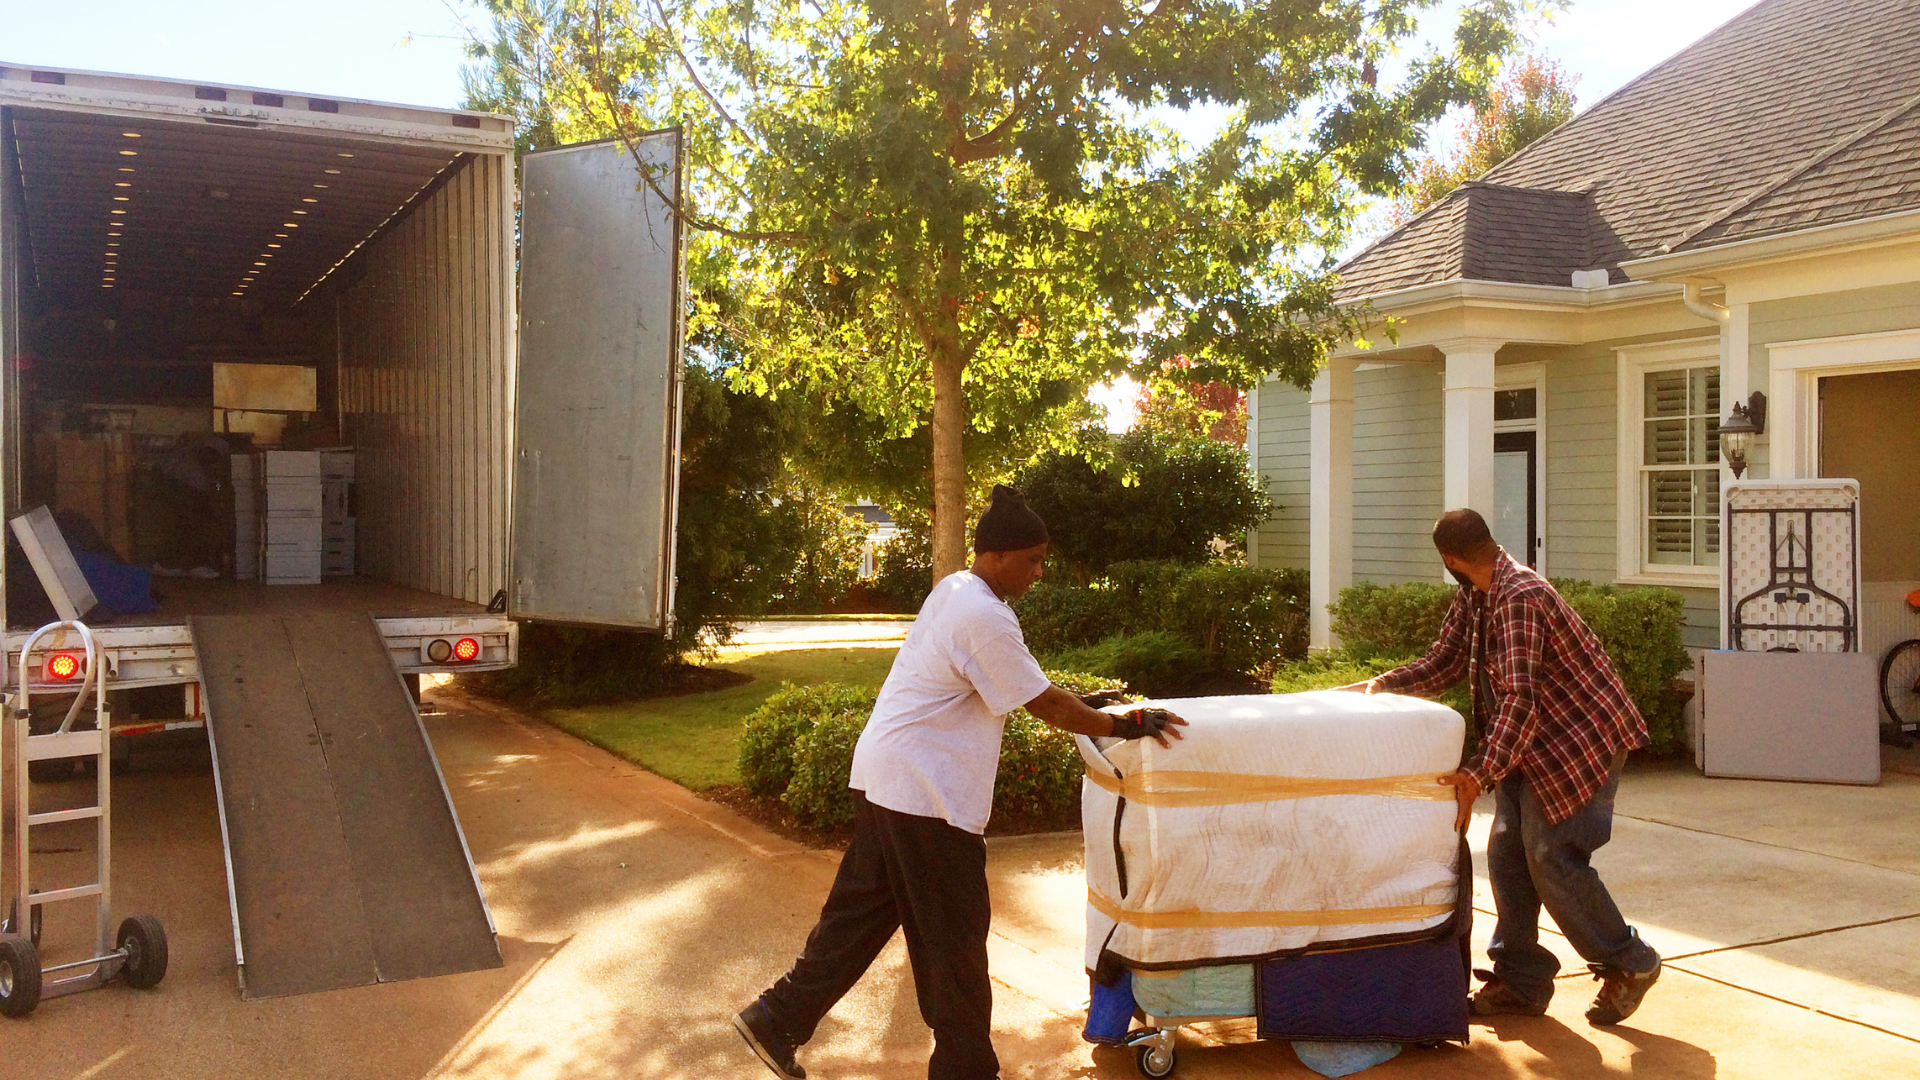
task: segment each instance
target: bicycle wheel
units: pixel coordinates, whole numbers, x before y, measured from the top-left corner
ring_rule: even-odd
[[[1920,730],[1920,638],[1899,643],[1885,657],[1881,666],[1881,692],[1882,702],[1889,716],[1905,733]]]

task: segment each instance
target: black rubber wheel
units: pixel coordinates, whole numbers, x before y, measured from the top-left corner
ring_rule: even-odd
[[[1897,644],[1882,661],[1880,675],[1881,701],[1892,721],[1904,731],[1920,726],[1920,638]]]
[[[128,917],[120,926],[117,937],[117,947],[126,952],[126,960],[122,968],[122,974],[129,986],[138,989],[148,989],[158,984],[165,976],[168,965],[168,947],[166,934],[160,920],[150,915]]]
[[[1161,1054],[1152,1044],[1138,1046],[1136,1057],[1136,1063],[1139,1070],[1143,1075],[1158,1080],[1172,1074],[1177,1064],[1177,1052],[1171,1048]]]
[[[42,974],[37,949],[29,938],[19,935],[0,935],[0,1015],[19,1018],[29,1015],[39,1003],[42,987]]]

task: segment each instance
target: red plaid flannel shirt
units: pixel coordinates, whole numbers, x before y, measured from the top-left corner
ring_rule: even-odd
[[[1466,676],[1474,686],[1473,638],[1476,624],[1486,611],[1485,653],[1493,700],[1478,703],[1486,720],[1478,746],[1463,767],[1486,790],[1517,767],[1527,779],[1549,822],[1563,822],[1603,785],[1618,752],[1648,745],[1648,730],[1597,637],[1544,578],[1501,553],[1487,594],[1463,585],[1452,603],[1435,644],[1424,658],[1380,676],[1380,690],[1424,696],[1440,693]]]

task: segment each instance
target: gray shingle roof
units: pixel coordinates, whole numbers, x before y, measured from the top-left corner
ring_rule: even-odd
[[[1913,0],[1765,0],[1643,75],[1343,264],[1342,297],[1359,297],[1457,277],[1564,285],[1573,270],[1607,267],[1618,282],[1620,261],[1657,254],[1665,247],[1698,247],[1920,206],[1920,119],[1911,108],[1920,92],[1920,4]]]

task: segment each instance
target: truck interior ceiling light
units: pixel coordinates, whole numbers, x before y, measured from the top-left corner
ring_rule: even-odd
[[[295,209],[290,212],[296,215],[306,215],[308,211],[300,209]]]
[[[290,222],[285,222],[282,227],[289,228],[297,228],[299,223]]]
[[[347,152],[338,152],[337,156],[341,158],[345,158],[349,159],[354,157],[354,154]]]
[[[124,195],[118,195],[113,197],[115,201],[126,202],[130,202],[130,196]]]
[[[456,642],[453,648],[453,654],[456,660],[463,662],[470,662],[478,657],[480,650],[480,644],[476,639],[469,637],[463,637]]]
[[[131,188],[131,182],[123,181],[117,181],[114,186],[118,188]]]
[[[451,643],[443,639],[436,639],[429,642],[426,649],[426,653],[430,662],[437,663],[444,663],[451,657],[453,650]]]
[[[278,243],[270,243],[266,245],[269,249],[277,249],[282,247],[282,245]]]
[[[137,156],[137,151],[130,149],[123,149],[118,152],[121,156]]]
[[[138,138],[142,137],[140,133],[132,131],[123,131],[123,137],[132,138]]]
[[[45,665],[45,675],[52,680],[69,680],[77,676],[81,669],[81,662],[76,655],[62,652],[49,655]]]
[[[303,197],[301,202],[310,204],[317,203],[318,199],[311,197]]]
[[[124,173],[133,173],[137,170],[130,166],[121,166],[117,171]]]

